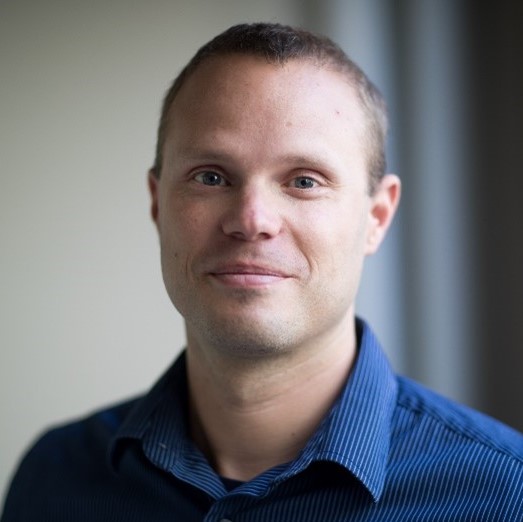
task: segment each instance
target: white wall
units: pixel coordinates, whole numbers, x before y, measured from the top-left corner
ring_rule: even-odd
[[[43,428],[146,389],[171,361],[184,342],[183,328],[162,287],[156,233],[149,219],[145,174],[152,160],[160,101],[171,80],[200,45],[233,23],[264,20],[302,25],[297,1],[267,0],[260,2],[240,0],[164,0],[144,1],[16,0],[0,4],[0,347],[0,493],[24,449]]]

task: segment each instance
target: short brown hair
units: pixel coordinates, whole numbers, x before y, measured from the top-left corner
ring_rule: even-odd
[[[347,75],[356,92],[366,119],[365,139],[368,149],[369,188],[372,193],[380,178],[384,175],[386,166],[385,157],[385,141],[387,130],[387,121],[386,106],[382,95],[365,74],[345,53],[339,46],[329,39],[302,29],[271,23],[238,24],[228,29],[201,47],[176,78],[167,92],[163,102],[158,132],[155,161],[151,170],[156,177],[160,176],[162,165],[162,155],[167,132],[170,108],[177,94],[187,79],[202,62],[212,57],[230,54],[243,54],[263,57],[270,63],[284,63],[290,60],[312,60],[320,66],[330,66]]]

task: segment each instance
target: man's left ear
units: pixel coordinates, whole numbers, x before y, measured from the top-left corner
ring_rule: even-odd
[[[159,180],[151,168],[148,173],[148,183],[149,191],[151,199],[150,214],[153,221],[157,227],[159,226],[158,213],[158,188]]]
[[[384,238],[393,218],[399,203],[401,190],[401,182],[397,175],[391,174],[386,174],[379,182],[371,198],[371,204],[369,212],[369,225],[367,235],[365,254],[369,255],[376,252]]]

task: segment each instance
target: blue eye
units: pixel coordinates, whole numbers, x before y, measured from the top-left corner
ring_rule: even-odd
[[[213,171],[202,171],[195,176],[194,179],[199,182],[205,185],[210,186],[219,186],[226,185],[227,183],[223,176]]]
[[[314,188],[317,184],[316,180],[313,180],[315,179],[309,177],[301,176],[302,177],[298,177],[293,180],[294,186],[295,187],[301,189],[309,189]]]

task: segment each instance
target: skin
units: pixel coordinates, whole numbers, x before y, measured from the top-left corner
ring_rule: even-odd
[[[367,156],[363,143],[363,115],[352,87],[343,75],[301,59],[278,66],[252,56],[230,56],[209,59],[199,66],[181,89],[170,111],[170,126],[164,149],[164,162],[159,179],[149,174],[153,219],[159,231],[163,276],[170,299],[185,319],[192,437],[220,475],[246,480],[275,465],[293,459],[317,427],[343,387],[355,357],[354,302],[365,256],[376,252],[391,221],[399,199],[400,185],[397,176],[386,175],[372,195],[368,191]]]

